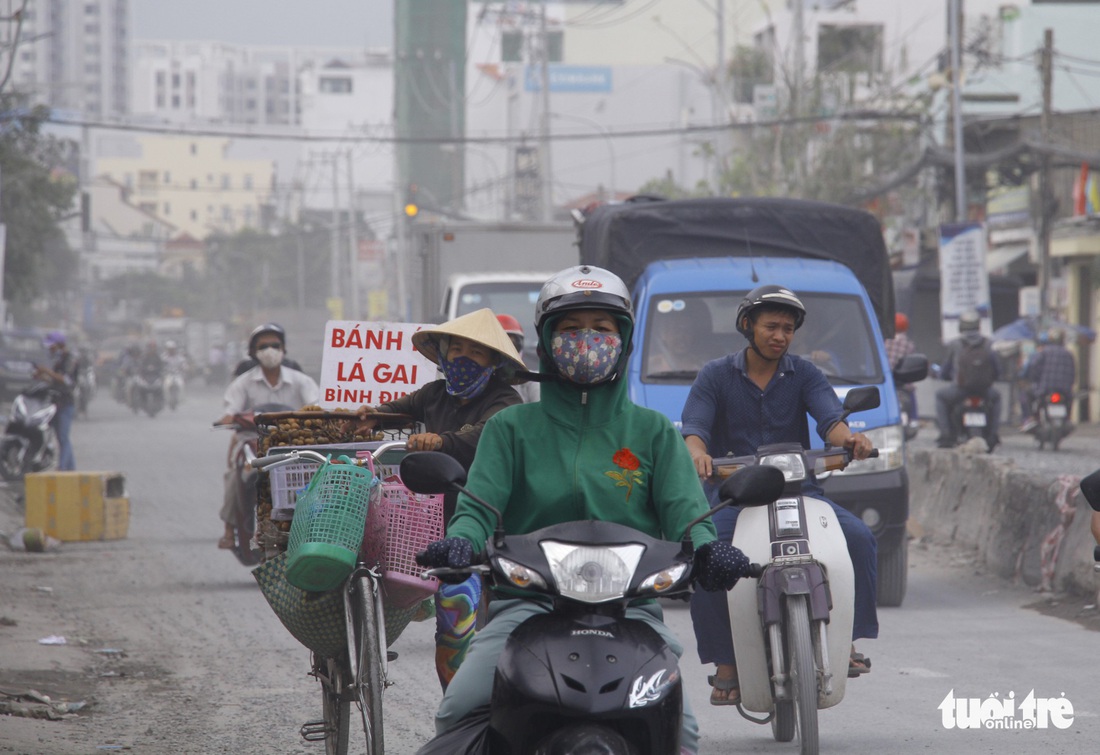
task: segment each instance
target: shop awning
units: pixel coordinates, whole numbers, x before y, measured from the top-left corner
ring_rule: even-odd
[[[1003,271],[1014,262],[1027,254],[1029,250],[1029,244],[1015,244],[1000,247],[990,250],[987,255],[986,266],[988,272],[996,272]]]

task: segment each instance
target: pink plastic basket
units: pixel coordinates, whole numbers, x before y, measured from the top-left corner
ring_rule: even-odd
[[[399,607],[410,606],[435,593],[439,582],[434,579],[424,580],[419,576],[425,569],[416,563],[415,556],[430,543],[443,537],[443,496],[415,494],[403,485],[397,476],[392,474],[383,478],[379,493],[371,498],[364,534],[363,549],[368,558],[378,563],[382,571],[387,603]]]

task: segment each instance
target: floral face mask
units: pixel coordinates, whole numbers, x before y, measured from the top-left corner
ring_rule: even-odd
[[[592,384],[604,381],[613,374],[622,352],[622,339],[619,334],[605,333],[590,329],[582,329],[574,331],[562,331],[553,334],[551,341],[551,357],[558,370],[570,381],[580,384]]]

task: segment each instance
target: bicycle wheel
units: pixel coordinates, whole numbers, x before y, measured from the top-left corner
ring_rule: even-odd
[[[787,596],[787,646],[791,693],[797,713],[801,755],[817,755],[819,747],[818,712],[818,689],[808,606],[806,596]]]
[[[326,755],[347,755],[351,720],[351,699],[345,692],[345,670],[341,663],[332,659],[325,659],[325,677],[321,679],[322,695],[322,710],[325,734],[324,738]]]
[[[386,652],[383,626],[381,622],[381,607],[374,580],[368,573],[352,577],[349,585],[351,608],[353,612],[351,626],[356,662],[353,667],[355,692],[362,717],[367,755],[384,755],[384,745],[382,696],[384,692]]]

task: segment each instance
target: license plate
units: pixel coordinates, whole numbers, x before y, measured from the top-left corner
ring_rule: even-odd
[[[1067,415],[1067,407],[1059,404],[1052,404],[1047,406],[1047,413],[1050,418],[1065,418]]]
[[[985,414],[978,412],[968,412],[964,414],[963,423],[965,427],[978,427],[985,428],[987,423]]]

